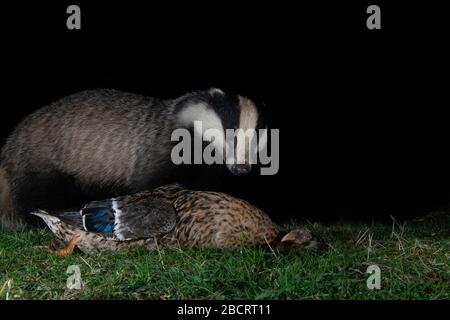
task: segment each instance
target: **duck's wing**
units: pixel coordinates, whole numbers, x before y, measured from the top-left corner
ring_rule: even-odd
[[[168,233],[175,227],[177,218],[177,213],[171,202],[165,199],[146,197],[142,197],[132,201],[122,202],[117,201],[113,205],[115,213],[114,234],[117,239],[122,240],[128,240],[148,238]]]
[[[133,195],[90,202],[81,208],[47,213],[47,215],[58,219],[80,230],[102,234],[117,240],[132,240],[149,238],[170,232],[175,226],[177,218],[177,213],[171,202],[165,199],[153,196],[148,193],[139,193]]]
[[[100,233],[118,240],[132,240],[149,238],[170,232],[175,227],[177,214],[171,202],[164,199],[152,196],[146,192],[133,195],[91,202],[85,205],[79,212],[79,217],[81,216],[82,223],[81,229],[90,232]],[[66,217],[59,216],[62,221]]]

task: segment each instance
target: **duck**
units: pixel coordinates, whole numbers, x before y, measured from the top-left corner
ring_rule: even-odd
[[[323,250],[326,245],[307,228],[298,228],[288,231],[281,230],[266,213],[244,200],[219,192],[190,190],[179,184],[172,184],[146,191],[114,198],[90,202],[79,208],[52,212],[40,210],[31,213],[42,219],[57,238],[65,244],[64,248],[56,249],[50,244],[48,249],[50,253],[60,256],[66,256],[72,254],[76,248],[87,254],[109,251],[125,250],[142,246],[154,251],[161,246],[172,248],[194,247],[199,248],[238,248],[244,245],[255,245],[285,252],[294,249],[311,249],[315,251]]]

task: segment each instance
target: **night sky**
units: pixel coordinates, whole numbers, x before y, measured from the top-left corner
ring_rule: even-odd
[[[405,3],[372,2],[380,5],[382,13],[382,30],[366,30],[366,8],[370,3],[350,4],[344,1],[315,2],[311,4],[242,3],[226,1],[206,1],[193,5],[172,3],[145,5],[140,2],[119,4],[62,1],[51,6],[33,5],[7,6],[2,9],[2,54],[6,54],[0,63],[2,90],[0,138],[2,142],[21,118],[40,107],[68,94],[85,89],[103,87],[131,91],[161,98],[174,98],[192,90],[216,87],[248,96],[261,106],[271,127],[280,129],[280,172],[275,176],[260,176],[255,173],[246,177],[225,176],[222,190],[241,197],[259,206],[276,220],[305,218],[325,221],[339,219],[388,220],[391,214],[402,219],[420,215],[450,202],[449,119],[446,112],[449,107],[449,68],[448,29],[442,8]],[[66,27],[66,9],[69,4],[80,4],[82,29],[69,31]]]

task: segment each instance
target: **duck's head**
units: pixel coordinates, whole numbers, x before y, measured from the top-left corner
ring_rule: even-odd
[[[277,250],[284,252],[292,250],[301,249],[309,249],[315,251],[322,251],[327,249],[328,245],[320,239],[314,235],[311,231],[305,228],[298,228],[287,232],[281,239],[277,246]]]

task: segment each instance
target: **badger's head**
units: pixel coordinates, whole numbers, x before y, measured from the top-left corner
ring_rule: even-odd
[[[192,128],[195,134],[202,137],[204,141],[209,141],[214,148],[229,170],[235,175],[244,175],[249,173],[251,169],[251,165],[256,163],[257,157],[257,152],[265,148],[267,143],[267,128],[262,116],[255,104],[249,99],[240,95],[228,94],[219,89],[213,88],[209,90],[191,93],[177,100],[177,117],[180,124],[186,128]]]

